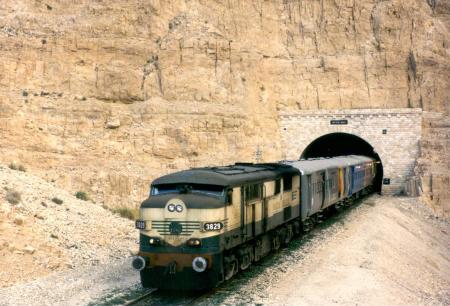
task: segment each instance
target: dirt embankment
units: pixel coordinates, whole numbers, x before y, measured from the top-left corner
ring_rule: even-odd
[[[91,266],[106,263],[113,259],[129,257],[129,250],[136,247],[137,234],[132,221],[125,219],[113,214],[99,205],[89,201],[83,201],[43,180],[28,173],[10,169],[4,165],[0,166],[0,287],[5,287],[19,282],[28,281],[48,274],[55,271],[71,270],[83,266]]]

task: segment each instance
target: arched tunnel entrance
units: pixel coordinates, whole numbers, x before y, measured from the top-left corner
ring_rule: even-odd
[[[363,139],[355,135],[344,133],[332,133],[321,136],[308,145],[299,158],[304,159],[318,157],[330,157],[346,155],[362,155],[371,157],[375,159],[379,162],[377,168],[377,174],[375,178],[375,191],[381,192],[383,173],[383,167],[379,156],[371,145]]]

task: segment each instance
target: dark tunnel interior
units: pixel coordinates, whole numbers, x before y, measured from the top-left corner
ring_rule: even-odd
[[[383,170],[381,160],[379,156],[371,145],[363,139],[355,135],[344,133],[332,133],[319,137],[307,146],[300,157],[302,159],[322,157],[330,157],[346,155],[363,155],[371,157],[378,161],[377,174],[375,178],[375,190],[381,193]]]

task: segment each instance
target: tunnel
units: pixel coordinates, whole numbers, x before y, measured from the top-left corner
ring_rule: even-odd
[[[299,159],[304,159],[322,157],[330,157],[348,155],[362,155],[371,157],[377,160],[377,173],[374,186],[377,192],[381,192],[383,173],[383,168],[380,157],[371,145],[366,141],[358,136],[346,133],[331,133],[322,136],[316,139],[306,147]]]

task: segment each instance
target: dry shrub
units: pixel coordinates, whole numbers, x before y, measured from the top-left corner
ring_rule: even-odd
[[[121,217],[130,219],[131,220],[136,220],[138,216],[138,209],[134,208],[122,207],[118,207],[116,208],[112,208],[111,210],[112,212],[120,215]]]
[[[86,192],[80,191],[79,191],[75,193],[76,198],[82,200],[86,201],[90,199],[89,198]]]
[[[6,200],[11,204],[18,204],[21,200],[21,194],[19,192],[12,190],[8,190],[6,194]]]
[[[17,164],[13,162],[14,163],[10,163],[8,167],[13,170],[15,170],[25,172],[26,170],[26,169],[23,165],[19,164]]]

